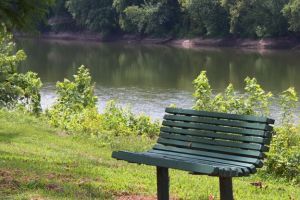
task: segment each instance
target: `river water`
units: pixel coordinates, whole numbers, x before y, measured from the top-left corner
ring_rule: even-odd
[[[92,42],[65,41],[22,39],[17,39],[17,47],[24,49],[28,57],[21,67],[22,72],[30,70],[38,73],[44,85],[42,89],[42,107],[47,109],[55,100],[55,83],[66,78],[71,78],[76,71],[77,67],[83,64],[90,69],[93,80],[96,84],[95,92],[99,100],[97,104],[101,113],[107,101],[112,99],[116,100],[122,105],[130,105],[134,113],[143,113],[156,118],[162,117],[165,107],[172,104],[185,108],[190,108],[193,104],[193,87],[192,82],[202,70],[206,70],[214,92],[221,92],[229,83],[233,83],[235,88],[239,91],[243,90],[245,77],[256,77],[264,89],[275,94],[275,102],[277,94],[291,86],[295,87],[298,93],[300,92],[300,51],[287,50],[273,51],[253,51],[229,48],[193,49],[185,49],[166,46],[129,44],[125,43],[109,43],[103,44]],[[280,111],[274,104],[271,109],[271,116],[277,119]]]

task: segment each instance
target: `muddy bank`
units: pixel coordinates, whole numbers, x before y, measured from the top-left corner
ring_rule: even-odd
[[[96,42],[122,42],[129,43],[152,44],[169,45],[178,47],[187,48],[197,48],[220,47],[230,47],[248,49],[258,50],[271,49],[295,49],[300,50],[300,38],[292,37],[271,38],[261,39],[252,39],[230,38],[204,38],[200,37],[191,39],[180,39],[168,37],[166,38],[162,38],[142,37],[134,35],[116,35],[112,36],[104,37],[100,34],[87,32],[77,33],[55,33],[52,32],[35,35],[31,35],[16,33],[15,36],[18,37],[28,37],[42,39],[69,40],[95,41]]]

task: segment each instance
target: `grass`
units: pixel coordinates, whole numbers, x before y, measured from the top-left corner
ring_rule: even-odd
[[[62,131],[51,128],[41,119],[17,113],[10,113],[0,110],[0,199],[123,199],[120,197],[135,195],[151,199],[155,199],[156,187],[156,181],[155,168],[142,165],[130,164],[112,159],[111,154],[113,150],[124,149],[135,151],[140,151],[150,148],[155,141],[145,138],[121,137],[112,139],[88,138],[68,135]],[[234,194],[236,199],[270,200],[300,199],[300,186],[270,177],[263,177],[259,174],[250,177],[234,179]],[[178,170],[171,170],[171,196],[175,199],[208,199],[210,195],[219,200],[218,178],[203,176],[194,176]],[[252,186],[253,182],[262,183],[262,187]]]

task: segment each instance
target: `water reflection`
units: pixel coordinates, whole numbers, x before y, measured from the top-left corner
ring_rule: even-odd
[[[192,81],[202,70],[206,70],[214,90],[221,92],[231,81],[239,91],[244,87],[243,79],[247,76],[256,77],[261,84],[266,90],[271,91],[275,94],[291,86],[295,86],[300,93],[300,80],[297,76],[300,72],[300,51],[295,51],[251,52],[227,48],[223,49],[189,50],[164,46],[152,46],[125,44],[100,44],[89,42],[67,42],[23,39],[17,41],[18,46],[27,52],[28,58],[22,70],[31,70],[37,72],[47,86],[43,88],[43,99],[44,105],[50,105],[54,97],[53,91],[55,82],[66,77],[71,77],[75,72],[77,66],[84,64],[90,68],[93,78],[97,85],[96,92],[100,99],[100,106],[106,99],[117,98],[122,103],[130,103],[137,112],[142,111],[153,116],[160,116],[163,112],[163,108],[173,102],[182,107],[190,107],[192,103],[191,94],[193,90]]]

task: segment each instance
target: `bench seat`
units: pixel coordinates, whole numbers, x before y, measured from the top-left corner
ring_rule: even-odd
[[[249,176],[249,174],[257,172],[254,165],[240,162],[233,162],[231,163],[226,160],[218,159],[213,159],[205,157],[194,155],[178,153],[174,152],[169,152],[156,150],[152,150],[147,152],[141,153],[136,153],[124,151],[114,152],[113,155],[114,158],[127,161],[131,163],[143,164],[162,167],[169,168],[177,169],[181,170],[188,171],[194,174],[200,174],[213,176],[232,177]]]

